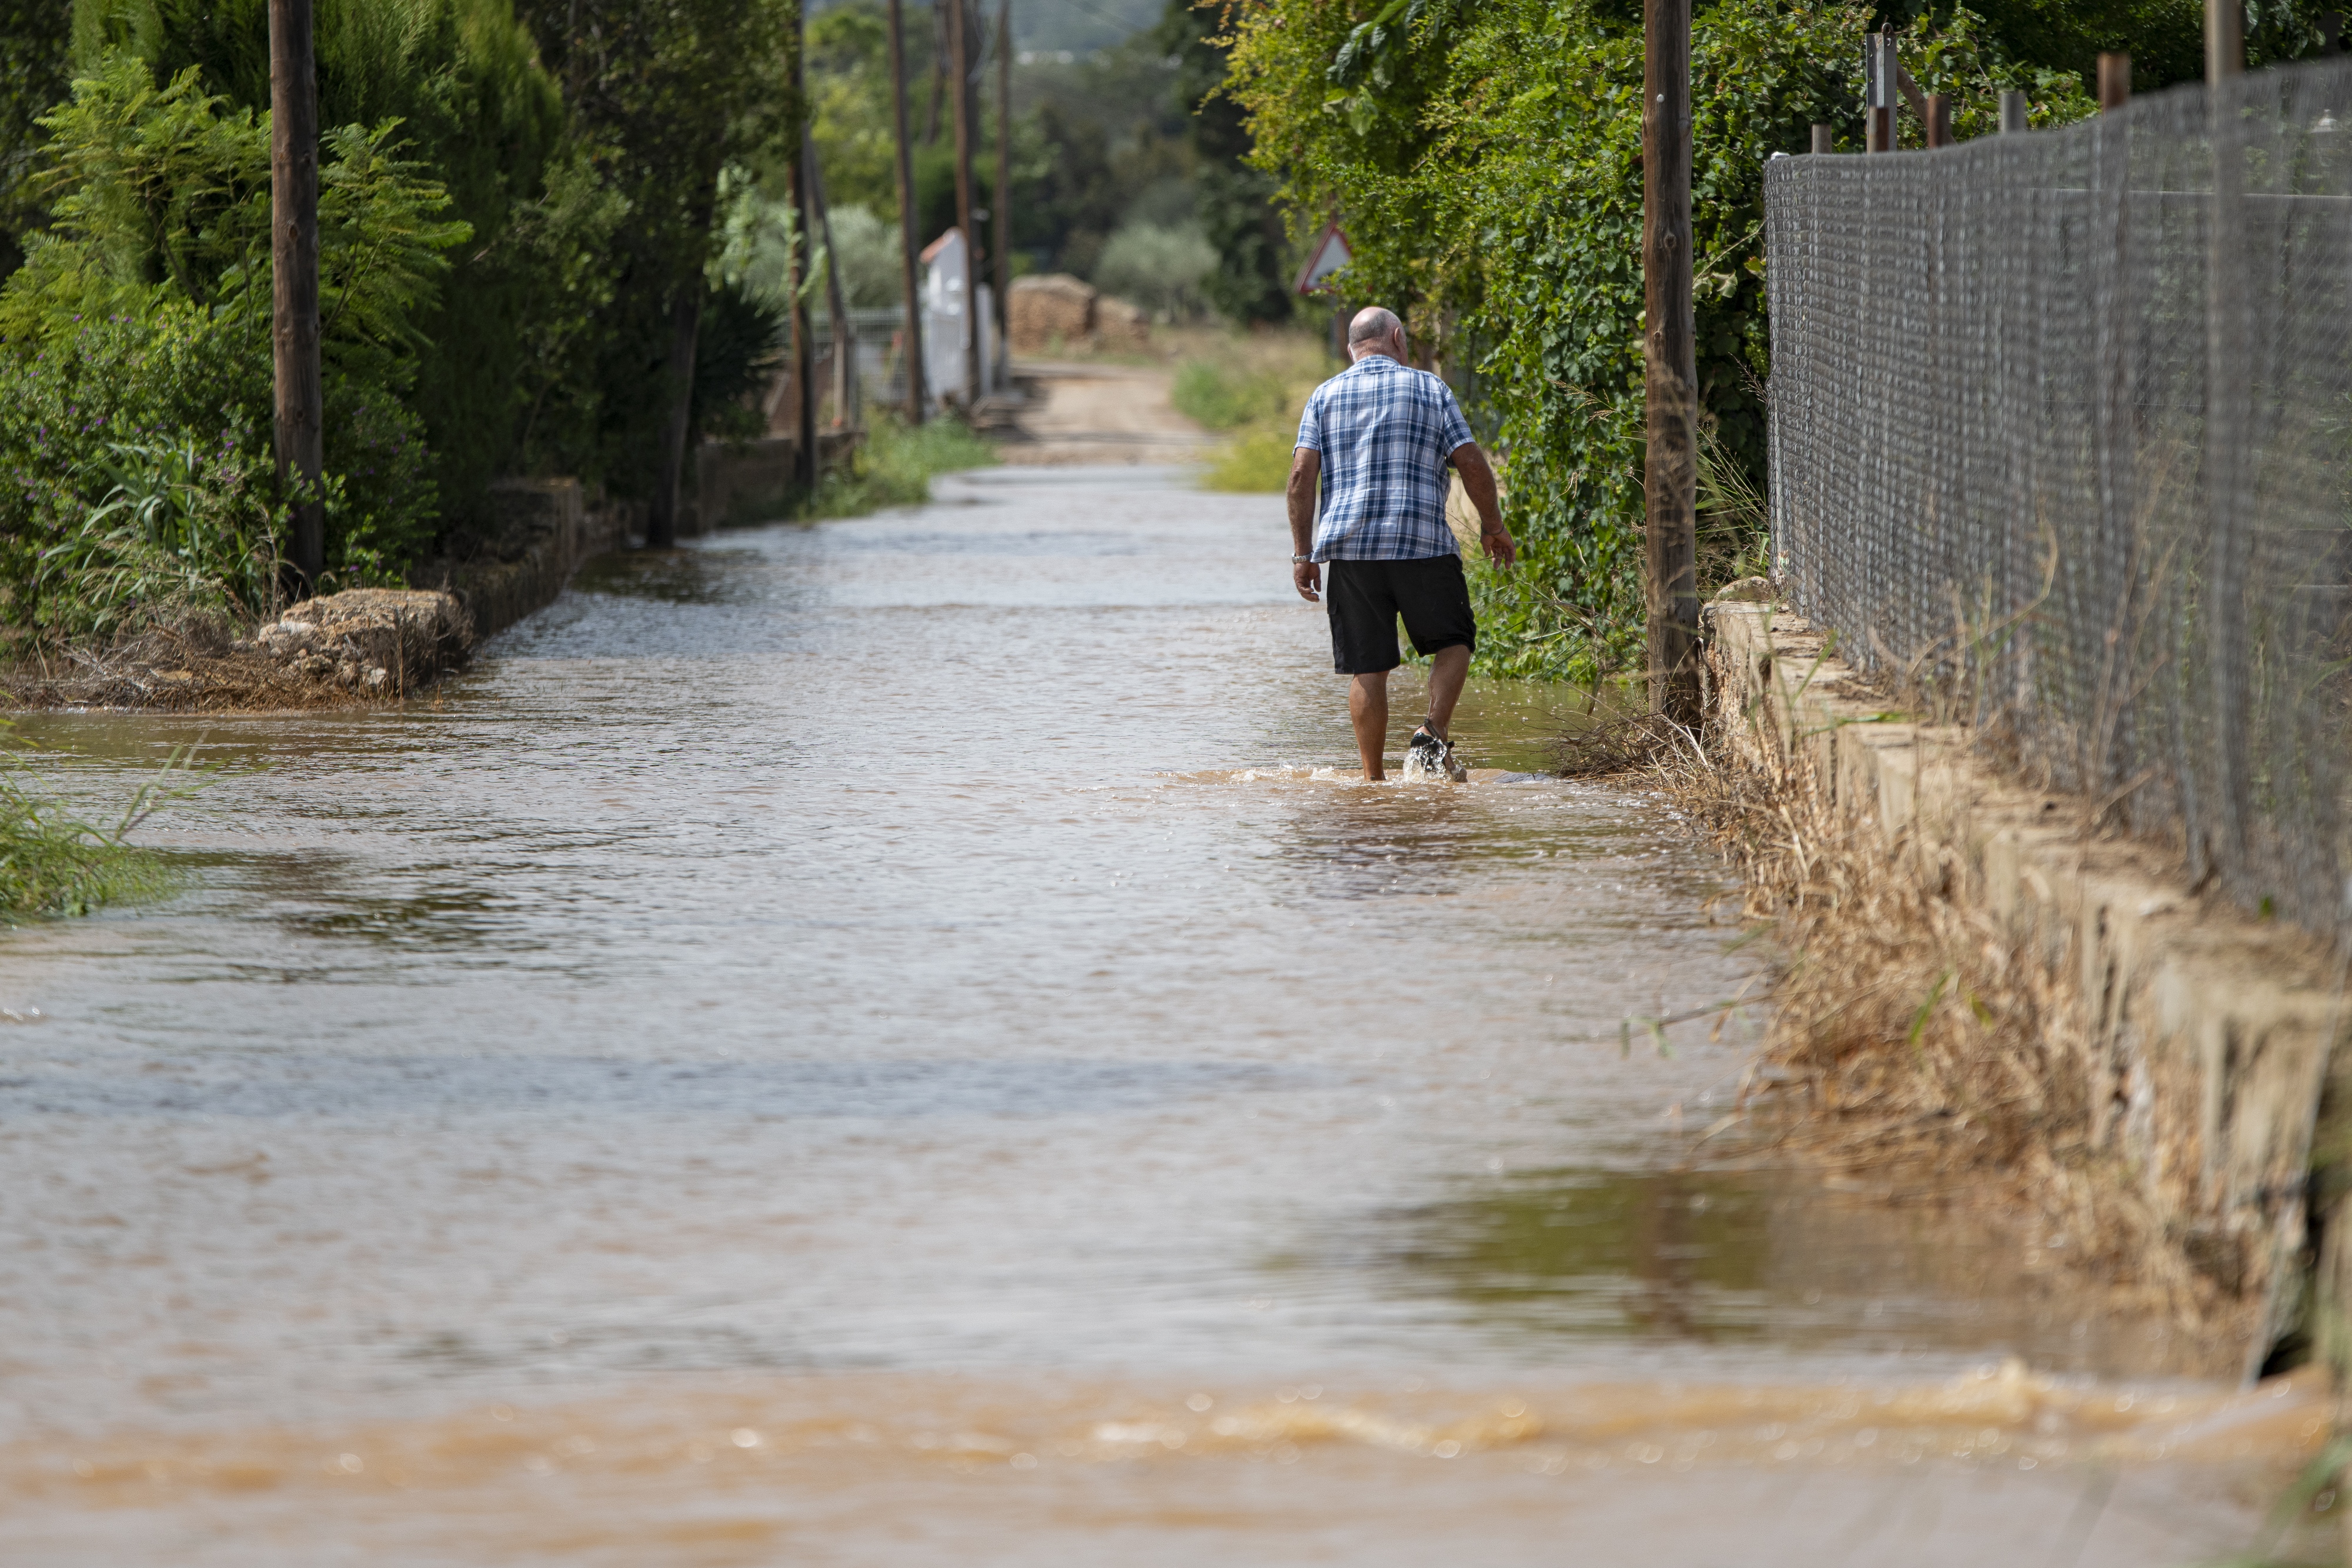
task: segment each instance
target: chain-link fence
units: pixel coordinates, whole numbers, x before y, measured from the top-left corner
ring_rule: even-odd
[[[2211,105],[2202,85],[2177,89],[2063,131],[1988,138],[1935,152],[1776,158],[1765,178],[1771,327],[1771,493],[1775,562],[1797,611],[1837,634],[1842,655],[1941,695],[2053,787],[2093,796],[2137,831],[2180,842],[2194,877],[2210,875],[2248,904],[2336,935],[2352,904],[2346,789],[2352,749],[2352,61],[2334,60],[2240,78]]]

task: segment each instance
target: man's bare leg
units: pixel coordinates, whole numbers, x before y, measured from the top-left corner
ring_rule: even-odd
[[[1384,780],[1384,747],[1388,719],[1388,674],[1384,672],[1354,674],[1349,688],[1349,712],[1365,778],[1369,782]]]
[[[1456,645],[1439,650],[1433,657],[1428,687],[1427,727],[1442,739],[1449,737],[1450,721],[1464,686],[1471,659],[1471,649]]]

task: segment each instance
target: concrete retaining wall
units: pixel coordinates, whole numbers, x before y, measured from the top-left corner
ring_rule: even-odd
[[[2308,1198],[2352,1185],[2310,1180],[2324,1090],[2330,1107],[2316,1144],[2336,1161],[2352,1137],[2336,1135],[2347,1085],[2328,1086],[2330,1068],[2345,1069],[2342,965],[2326,945],[2185,887],[2176,861],[2153,847],[2094,832],[2089,802],[2026,789],[1976,756],[1966,731],[1908,723],[1853,686],[1853,674],[1804,621],[1761,604],[1709,605],[1709,699],[1735,745],[1856,821],[1873,822],[1913,857],[1918,873],[1999,915],[2056,976],[2071,966],[2079,983],[2094,1139],[2124,1157],[2145,1194],[2195,1264],[2262,1308],[2248,1355],[2250,1370],[2298,1318],[2315,1249],[2324,1296],[2332,1280],[2352,1286],[2352,1220],[2336,1224],[2338,1197]]]

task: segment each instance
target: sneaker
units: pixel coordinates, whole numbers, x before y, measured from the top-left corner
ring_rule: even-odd
[[[1403,778],[1407,779],[1450,780],[1457,783],[1468,781],[1468,771],[1457,758],[1452,743],[1439,737],[1423,727],[1416,729],[1410,743],[1403,768]]]

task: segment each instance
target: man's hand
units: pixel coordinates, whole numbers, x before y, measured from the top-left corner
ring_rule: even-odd
[[[1318,563],[1309,562],[1294,563],[1294,584],[1300,596],[1308,602],[1318,602],[1320,585],[1320,570]]]
[[[1516,565],[1517,555],[1515,542],[1505,527],[1497,521],[1482,525],[1481,542],[1487,558],[1499,566],[1507,569]]]

